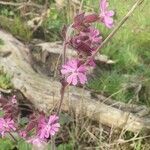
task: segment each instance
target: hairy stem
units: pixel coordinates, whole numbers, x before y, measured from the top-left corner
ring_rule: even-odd
[[[66,85],[65,86],[62,82],[62,86],[60,91],[61,99],[60,97],[60,102],[58,108],[57,113],[59,116],[59,114],[61,110],[61,106],[63,102],[64,96]],[[65,64],[66,60],[66,51],[67,45],[66,38],[65,38],[63,46],[63,50],[62,59],[62,64]],[[65,77],[64,75],[62,81],[63,82],[65,78]]]
[[[63,46],[63,51],[62,60],[62,64],[65,64],[66,60],[66,50],[67,44],[65,39]]]
[[[9,131],[8,133],[12,138],[16,143],[17,141],[17,140]]]
[[[65,91],[66,86],[62,85],[60,93],[61,93],[61,95],[60,102],[58,108],[57,113],[59,116],[60,110],[61,112],[61,107],[63,102]]]
[[[26,2],[19,3],[15,2],[14,2],[0,1],[0,4],[3,5],[17,6],[19,7],[22,6],[31,6],[36,7],[40,9],[42,8],[42,6],[31,2],[30,3]]]

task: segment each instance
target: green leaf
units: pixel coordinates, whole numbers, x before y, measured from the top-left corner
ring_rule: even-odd
[[[29,122],[29,119],[26,117],[22,117],[21,119],[20,117],[19,124],[21,124],[22,126]]]
[[[4,42],[1,38],[0,41],[0,45],[4,45]]]
[[[13,149],[15,146],[13,142],[9,139],[0,139],[0,149],[3,150],[13,150]]]
[[[32,148],[32,146],[26,142],[22,140],[20,141],[19,141],[17,146],[18,150],[31,150]]]
[[[69,144],[62,144],[58,146],[57,150],[72,150],[73,146],[72,148],[72,143],[67,143]]]
[[[73,118],[70,118],[72,117],[67,114],[65,114],[61,113],[60,116],[60,124],[63,125],[71,122],[72,120],[73,122]]]
[[[0,116],[1,118],[4,114],[4,112],[2,111],[0,111]]]

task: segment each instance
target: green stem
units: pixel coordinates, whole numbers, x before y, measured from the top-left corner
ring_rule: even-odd
[[[16,143],[17,141],[17,140],[9,131],[8,133],[12,138]]]
[[[65,91],[66,86],[64,86],[62,85],[61,91],[61,95],[60,102],[58,108],[57,115],[59,115],[61,110],[61,107],[63,102]]]

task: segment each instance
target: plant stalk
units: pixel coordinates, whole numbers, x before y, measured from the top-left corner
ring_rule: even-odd
[[[16,143],[17,141],[17,140],[9,131],[8,133],[12,138]]]
[[[65,92],[66,86],[62,85],[61,89],[61,93],[60,91],[61,95],[60,102],[58,107],[57,114],[58,116],[60,114],[61,108],[63,101]]]

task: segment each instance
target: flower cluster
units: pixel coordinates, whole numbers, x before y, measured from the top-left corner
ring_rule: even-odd
[[[0,136],[4,137],[7,133],[8,133],[16,131],[16,126],[15,122],[17,119],[17,117],[19,113],[19,109],[17,103],[16,97],[14,96],[8,101],[7,99],[1,96],[0,98],[0,102],[2,109],[4,112],[4,113],[3,117],[0,117]]]
[[[58,122],[59,118],[59,117],[55,115],[51,115],[48,117],[44,114],[43,113],[38,116],[36,115],[37,116],[32,116],[32,121],[31,119],[29,123],[26,127],[26,129],[20,132],[20,135],[27,140],[27,142],[34,144],[36,144],[40,146],[40,144],[41,146],[43,142],[44,143],[48,142],[51,138],[53,136],[59,131],[60,125]],[[33,136],[30,136],[30,132],[34,133]]]
[[[13,131],[16,131],[16,129],[14,121],[10,118],[0,118],[0,133],[2,137],[4,137],[6,133]]]
[[[51,115],[51,116],[48,117],[50,118],[47,118],[43,116],[41,117],[38,123],[38,135],[40,138],[41,139],[46,139],[50,138],[50,137],[55,135],[56,131],[57,133],[60,127],[60,124],[58,122],[59,117],[55,115]]]
[[[88,67],[95,67],[94,58],[92,57],[94,52],[98,49],[102,41],[102,36],[99,30],[92,26],[92,23],[98,22],[102,22],[106,27],[111,28],[113,27],[113,21],[112,16],[113,18],[114,13],[113,11],[109,11],[108,8],[109,5],[107,0],[101,0],[100,3],[100,12],[99,14],[95,13],[87,15],[85,15],[85,13],[78,14],[74,19],[74,21],[71,27],[73,30],[73,35],[70,35],[66,42],[64,43],[68,43],[77,53],[77,57],[67,61],[66,63],[62,65],[61,72],[65,79],[68,84],[77,85],[78,83],[81,84],[85,84],[87,81],[87,77]],[[67,35],[67,30],[66,33]]]
[[[59,118],[58,116],[54,114],[49,116],[47,116],[43,113],[36,111],[38,112],[33,112],[28,116],[25,118],[29,121],[23,126],[21,125],[19,121],[18,123],[18,117],[20,116],[21,112],[17,101],[16,96],[14,96],[8,100],[1,95],[0,100],[0,105],[4,113],[5,114],[1,117],[0,118],[0,135],[1,137],[5,137],[9,133],[12,137],[14,132],[19,134],[17,135],[22,138],[28,142],[29,143],[39,146],[39,147],[50,140],[52,136],[53,136],[59,131],[60,125],[58,122]]]

